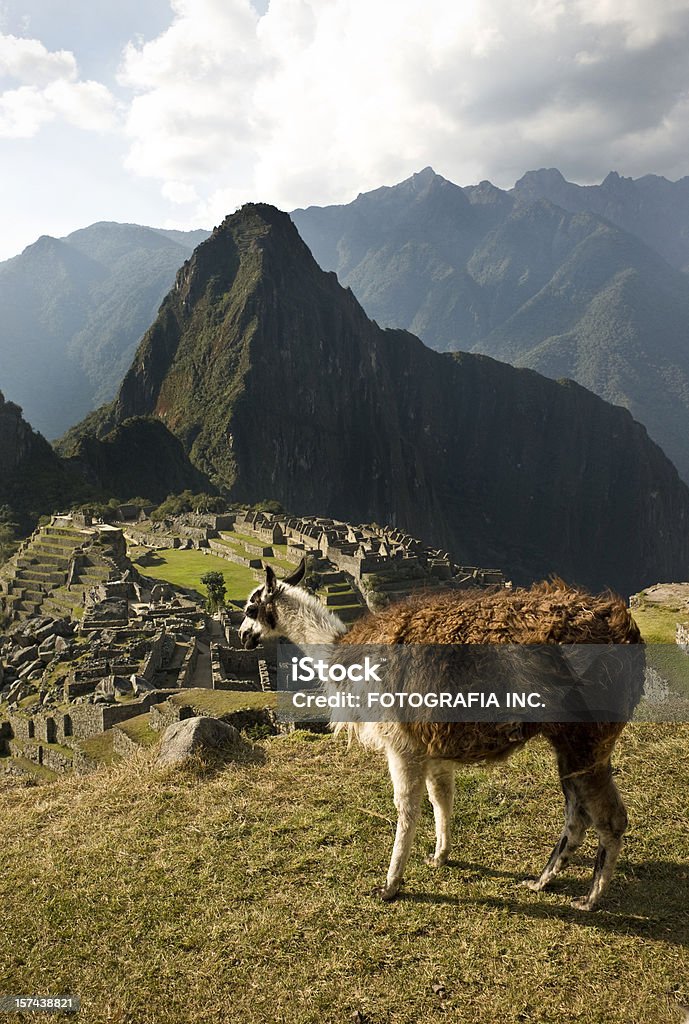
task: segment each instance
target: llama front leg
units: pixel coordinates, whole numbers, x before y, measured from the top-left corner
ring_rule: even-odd
[[[388,766],[394,789],[394,799],[398,817],[395,840],[385,886],[378,890],[378,894],[386,901],[394,899],[399,890],[412,845],[420,812],[421,800],[426,774],[426,759],[402,753],[387,748]]]
[[[434,856],[428,858],[426,862],[433,866],[440,867],[447,863],[450,850],[451,838],[451,822],[454,802],[455,780],[454,766],[451,762],[439,760],[430,760],[427,767],[426,784],[429,798],[433,807],[436,833],[436,844]]]

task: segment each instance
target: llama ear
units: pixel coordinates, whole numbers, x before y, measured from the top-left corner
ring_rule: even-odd
[[[287,585],[294,586],[298,585],[303,580],[306,573],[306,557],[303,556],[296,570],[290,575],[282,580],[283,583]]]
[[[273,569],[270,565],[266,565],[266,581],[265,585],[267,593],[273,593],[275,590],[277,582],[277,579]]]

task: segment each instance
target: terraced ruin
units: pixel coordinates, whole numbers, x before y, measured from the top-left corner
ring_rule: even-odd
[[[275,732],[276,644],[266,644],[254,651],[243,651],[237,633],[247,592],[264,574],[267,563],[283,576],[306,554],[309,568],[306,584],[346,622],[420,587],[479,586],[505,582],[500,571],[457,566],[449,556],[399,531],[371,525],[356,526],[318,517],[299,517],[237,509],[222,515],[190,514],[155,522],[132,507],[122,507],[113,523],[96,522],[87,516],[56,516],[35,532],[0,570],[0,602],[7,626],[0,638],[0,756],[7,772],[49,777],[55,772],[85,771],[154,742],[162,729],[174,721],[199,714],[219,718],[245,729]],[[227,583],[227,606],[213,617],[206,612],[201,575],[219,566]]]
[[[80,616],[85,594],[95,586],[120,574],[127,567],[126,546],[121,530],[106,524],[93,524],[87,517],[55,516],[48,525],[39,528],[21,546],[19,550],[0,570],[0,606],[10,618],[27,618],[41,614]]]

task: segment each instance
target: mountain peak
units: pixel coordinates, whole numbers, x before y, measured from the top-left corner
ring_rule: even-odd
[[[41,235],[36,241],[28,246],[23,250],[22,255],[27,254],[48,254],[61,251],[64,247],[62,242],[58,239],[49,235]]]
[[[215,290],[230,288],[241,264],[246,272],[259,273],[266,256],[281,262],[312,258],[309,251],[288,214],[267,203],[247,203],[233,213],[228,215],[196,249],[177,274],[176,289],[182,291],[183,299],[195,301],[210,281],[215,282]]]
[[[433,168],[429,165],[418,172],[415,172],[412,176],[412,180],[413,180],[420,184],[425,184],[433,180],[442,176],[437,175]]]
[[[633,178],[621,176],[617,171],[610,171],[601,184],[601,188],[614,188],[623,185],[629,186],[634,184]]]
[[[534,170],[528,171],[515,183],[514,191],[528,191],[535,187],[540,189],[556,187],[568,183],[558,168],[542,168]]]

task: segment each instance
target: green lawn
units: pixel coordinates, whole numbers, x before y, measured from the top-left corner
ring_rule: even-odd
[[[675,609],[648,602],[641,607],[632,608],[632,614],[638,625],[646,642],[650,644],[675,644],[676,623],[682,618],[686,618]]]
[[[223,533],[218,540],[242,557],[256,557],[249,554],[244,546],[243,541],[254,545],[271,546],[275,554],[266,558],[262,557],[263,561],[282,571],[282,575],[295,570],[295,563],[284,557],[287,548],[287,544],[279,545],[275,544],[271,545],[264,544],[259,538],[253,538],[248,535],[233,533]]]
[[[632,725],[619,743],[617,781],[629,807],[631,827],[613,884],[600,912],[588,915],[571,909],[568,901],[585,890],[594,849],[590,839],[552,891],[536,894],[518,886],[520,879],[541,869],[561,825],[560,793],[551,752],[539,742],[490,771],[467,767],[459,771],[455,851],[448,867],[436,871],[423,862],[431,844],[432,814],[426,804],[409,866],[403,898],[386,905],[370,894],[384,876],[392,840],[394,813],[387,773],[381,757],[331,738],[297,733],[265,742],[255,759],[213,770],[157,768],[148,752],[85,777],[66,777],[40,788],[0,790],[1,901],[0,972],[4,992],[77,993],[82,999],[81,1024],[204,1024],[208,1021],[254,1024],[555,1024],[681,1024],[680,1003],[689,1003],[689,855],[683,823],[689,818],[689,792],[681,770],[689,739],[688,726]]]
[[[90,760],[104,764],[110,764],[120,760],[120,755],[115,754],[113,748],[113,733],[111,728],[104,732],[83,740],[79,740],[78,744],[80,748],[87,756]]]
[[[201,594],[205,594],[205,587],[200,583],[201,576],[210,571],[221,572],[225,578],[228,600],[244,600],[256,585],[256,578],[249,568],[212,555],[205,555],[195,550],[162,549],[153,553],[157,564],[141,566],[141,570],[144,575],[167,581],[176,585],[196,590]]]
[[[647,645],[647,662],[655,668],[668,682],[673,691],[689,698],[689,655],[685,654],[674,641],[677,621],[687,621],[687,613],[680,603],[670,600],[664,603],[653,601],[652,596],[646,597],[639,594],[639,606],[633,608],[632,613],[640,628]]]
[[[277,696],[275,692],[258,691],[254,692],[243,692],[227,690],[214,690],[198,688],[189,688],[172,695],[168,698],[169,702],[178,706],[188,705],[200,712],[219,717],[239,711],[269,708],[275,708],[277,703]]]
[[[118,723],[117,727],[136,743],[143,746],[151,746],[160,739],[160,733],[150,728],[150,717],[148,712],[122,722]]]

